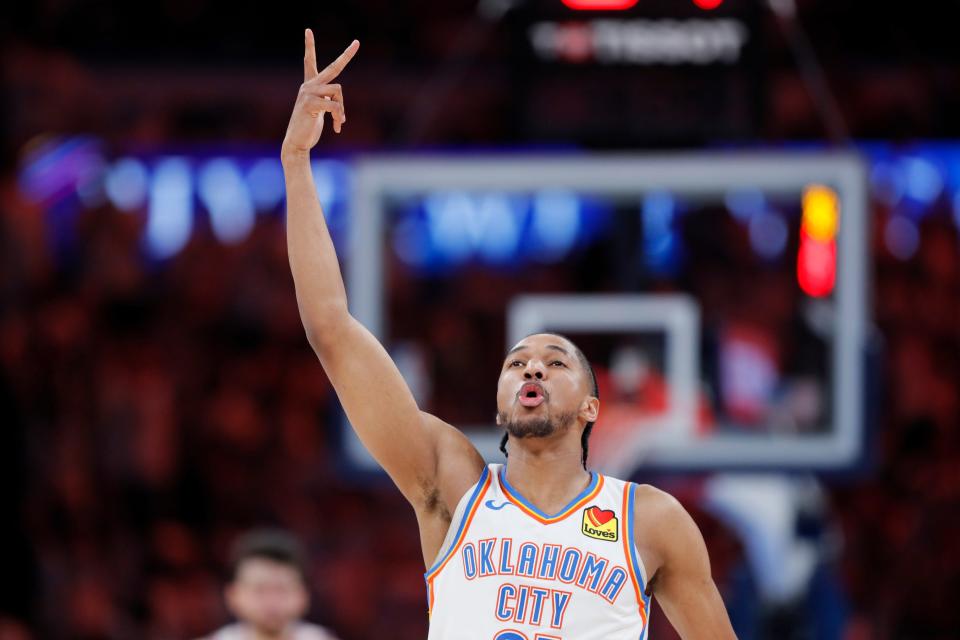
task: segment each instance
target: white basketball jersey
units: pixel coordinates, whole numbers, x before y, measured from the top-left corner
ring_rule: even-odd
[[[633,541],[633,509],[635,485],[594,473],[587,488],[556,515],[546,515],[509,486],[503,465],[491,464],[459,503],[435,564],[425,574],[430,615],[429,640],[642,640],[646,635],[650,597],[644,594],[646,575]]]
[[[291,640],[336,640],[336,638],[320,626],[304,623],[296,623],[285,637]],[[247,625],[242,623],[234,623],[218,630],[209,636],[206,640],[249,640],[255,637],[255,631]]]

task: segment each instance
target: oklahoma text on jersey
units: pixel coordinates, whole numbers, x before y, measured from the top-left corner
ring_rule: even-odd
[[[557,515],[544,514],[508,485],[502,464],[487,467],[478,482],[460,501],[435,565],[425,574],[431,616],[429,640],[541,640],[574,639],[635,640],[646,635],[649,598],[644,591],[646,576],[633,542],[634,485],[594,473],[587,488]]]

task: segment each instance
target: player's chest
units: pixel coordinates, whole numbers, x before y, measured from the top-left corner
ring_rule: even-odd
[[[470,581],[509,576],[559,583],[613,596],[620,591],[621,583],[627,578],[628,546],[625,537],[623,514],[612,501],[596,501],[586,505],[558,520],[549,522],[528,513],[514,502],[494,496],[486,499],[476,512],[453,563],[464,579]]]

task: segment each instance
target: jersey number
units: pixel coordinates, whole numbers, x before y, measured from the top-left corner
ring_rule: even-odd
[[[518,631],[512,630],[504,630],[499,632],[494,636],[493,640],[530,640],[526,635]],[[558,636],[548,635],[539,633],[534,636],[533,640],[563,640]]]

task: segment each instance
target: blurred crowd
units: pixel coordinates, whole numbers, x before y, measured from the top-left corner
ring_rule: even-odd
[[[226,247],[203,229],[167,264],[152,263],[141,256],[142,217],[102,206],[76,217],[72,242],[55,236],[49,213],[20,190],[15,156],[30,138],[44,131],[89,132],[132,147],[198,140],[278,142],[298,83],[301,23],[312,23],[327,54],[356,33],[365,48],[352,75],[350,126],[330,146],[372,147],[409,144],[526,143],[513,124],[515,91],[488,62],[504,62],[494,40],[479,39],[475,60],[426,80],[421,66],[468,54],[457,48],[476,3],[393,3],[370,0],[292,18],[259,6],[220,2],[162,3],[161,27],[143,37],[141,19],[114,12],[113,3],[17,3],[10,20],[0,21],[4,104],[0,177],[0,610],[0,640],[139,638],[160,640],[196,637],[228,622],[222,596],[231,542],[251,525],[280,525],[301,535],[310,556],[313,603],[309,617],[347,640],[424,638],[427,626],[423,566],[414,514],[386,478],[359,476],[339,461],[339,414],[334,395],[303,335],[288,267],[282,218],[264,216],[244,242]],[[904,261],[889,255],[880,233],[890,212],[873,203],[871,302],[874,387],[866,399],[870,419],[869,460],[857,473],[824,479],[830,521],[840,535],[831,568],[846,604],[844,639],[955,638],[960,627],[960,390],[960,243],[948,201],[921,221],[918,253]],[[892,3],[874,3],[878,15],[865,18],[856,3],[800,1],[854,137],[957,136],[960,98],[952,25]],[[784,41],[774,36],[766,72],[767,114],[755,133],[768,139],[823,137],[818,111]],[[698,479],[672,485],[705,531],[717,581],[729,604],[742,588],[743,548],[732,533],[698,505]],[[430,312],[437,352],[432,373],[480,347],[458,352],[457,314],[441,305]],[[435,102],[423,123],[408,98],[415,93]],[[789,638],[773,617],[752,638]],[[814,610],[826,592],[813,588],[793,610]],[[494,331],[483,357],[498,361],[503,335]],[[654,614],[651,638],[671,637],[662,615]],[[480,278],[473,285],[478,306],[489,292]],[[641,146],[643,141],[623,138],[610,146]],[[466,393],[477,389],[472,379],[461,381]]]
[[[1,638],[187,638],[206,632],[227,620],[221,597],[228,544],[243,529],[265,523],[285,526],[303,536],[313,563],[314,617],[347,638],[420,638],[426,629],[421,559],[414,516],[390,484],[352,476],[337,461],[338,414],[331,390],[302,333],[287,264],[283,220],[263,217],[248,240],[230,248],[199,232],[183,252],[161,267],[140,256],[140,218],[106,208],[85,212],[76,221],[77,240],[66,255],[53,256],[43,212],[22,196],[11,173],[4,174],[0,204],[0,400],[4,518]],[[876,243],[873,299],[882,358],[880,392],[867,399],[875,416],[870,466],[857,476],[835,479],[827,492],[843,538],[837,568],[851,605],[846,638],[946,637],[960,625],[950,594],[960,593],[960,555],[954,542],[960,533],[958,458],[960,354],[960,244],[946,214],[925,220],[920,252],[908,263],[894,260]],[[729,589],[742,553],[732,535],[691,504],[711,544],[718,582]]]
[[[954,542],[960,535],[960,383],[960,246],[947,209],[921,224],[921,248],[913,259],[905,263],[895,260],[880,248],[879,238],[874,238],[873,310],[883,358],[874,366],[879,369],[880,387],[874,401],[873,468],[856,482],[841,482],[833,492],[836,510],[847,538],[844,550],[844,572],[851,597],[863,612],[862,629],[886,629],[884,637],[909,638],[945,638],[954,636],[960,627],[960,612],[948,603],[960,592],[960,550]],[[873,229],[879,228],[888,212],[877,208]]]
[[[140,258],[137,218],[108,210],[93,211],[78,221],[80,239],[68,267],[57,268],[43,246],[43,216],[20,200],[7,175],[3,192],[0,326],[4,476],[9,508],[2,554],[4,607],[29,621],[34,633],[8,637],[63,638],[186,638],[210,631],[226,618],[220,595],[228,548],[236,534],[254,524],[271,523],[297,531],[306,541],[315,568],[315,617],[333,624],[346,637],[416,637],[424,630],[424,599],[415,519],[399,496],[382,483],[357,483],[339,472],[329,437],[335,426],[330,389],[302,333],[287,264],[282,222],[264,223],[241,248],[225,248],[209,238],[199,238],[165,269],[150,272]]]

